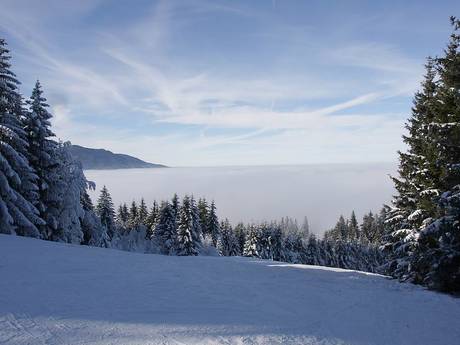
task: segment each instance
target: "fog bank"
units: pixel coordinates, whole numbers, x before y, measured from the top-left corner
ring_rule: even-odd
[[[97,183],[96,191],[89,193],[95,203],[99,192],[104,184],[108,187],[116,207],[123,202],[139,201],[142,196],[150,207],[152,202],[171,198],[175,192],[182,196],[187,193],[192,194],[197,198],[204,196],[209,200],[215,199],[220,217],[227,217],[232,223],[279,219],[284,216],[296,218],[301,222],[306,215],[313,231],[319,233],[333,226],[340,214],[349,215],[354,208],[358,217],[370,210],[379,210],[383,203],[389,202],[394,191],[392,183],[388,175],[396,172],[396,164],[386,163],[374,164],[343,164],[287,166],[234,167],[178,168],[156,169],[88,170],[84,172],[88,179]]]

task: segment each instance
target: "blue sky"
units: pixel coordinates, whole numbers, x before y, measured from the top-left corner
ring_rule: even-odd
[[[460,15],[460,3],[456,1],[231,1],[194,0],[184,1],[111,1],[107,0],[53,1],[0,0],[0,35],[7,39],[13,56],[13,69],[22,82],[21,91],[28,96],[35,80],[40,78],[54,115],[54,129],[59,138],[81,145],[132,154],[146,160],[176,166],[248,165],[396,161],[396,150],[404,148],[401,139],[404,121],[410,114],[411,100],[424,72],[423,65],[427,56],[441,54],[450,34],[449,15]]]

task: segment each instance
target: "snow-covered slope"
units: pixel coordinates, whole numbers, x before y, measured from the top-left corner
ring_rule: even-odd
[[[345,270],[288,264],[244,258],[200,257],[172,257],[131,253],[105,249],[61,244],[11,236],[0,235],[0,344],[16,345],[21,344],[203,344],[379,344],[455,345],[460,341],[460,300],[449,296],[430,292],[408,284],[400,284],[384,277]]]

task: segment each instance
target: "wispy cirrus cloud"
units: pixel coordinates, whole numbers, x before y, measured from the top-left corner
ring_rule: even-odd
[[[390,160],[401,144],[400,135],[402,124],[410,106],[410,96],[417,86],[423,66],[423,56],[408,54],[400,43],[365,38],[350,25],[340,36],[331,35],[327,26],[305,12],[293,10],[292,5],[281,3],[264,5],[198,0],[185,3],[177,1],[160,1],[146,4],[136,3],[129,7],[102,0],[78,2],[67,7],[58,2],[46,1],[39,6],[28,2],[6,1],[0,14],[1,30],[10,36],[19,60],[19,74],[41,77],[56,116],[57,135],[84,145],[99,146],[135,154],[150,160],[162,159],[167,164],[191,165],[232,163],[309,162],[339,159],[344,161],[365,160]],[[315,154],[301,156],[301,152],[309,151],[313,146]],[[265,154],[267,146],[278,155]],[[57,33],[52,22],[64,29]],[[75,29],[65,26],[66,21],[71,22]],[[376,15],[367,17],[367,23],[375,19]],[[160,153],[151,147],[161,147]]]

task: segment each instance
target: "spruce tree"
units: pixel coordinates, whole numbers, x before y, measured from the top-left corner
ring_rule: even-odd
[[[218,241],[220,232],[219,221],[216,212],[216,208],[215,203],[216,202],[212,201],[209,210],[207,222],[207,231],[206,231],[211,237],[213,245],[216,246]]]
[[[160,210],[156,201],[154,201],[151,209],[146,220],[147,231],[147,235],[149,239],[151,236],[152,238],[153,232],[159,220],[160,212]]]
[[[349,235],[349,239],[352,241],[356,241],[359,239],[360,235],[360,233],[357,219],[354,211],[353,210],[348,225]]]
[[[199,216],[201,226],[203,233],[203,235],[207,235],[208,227],[207,225],[208,221],[208,206],[207,202],[205,198],[200,198],[198,202],[198,206]]]
[[[261,234],[257,226],[253,225],[250,225],[248,231],[246,238],[246,241],[244,247],[243,254],[244,256],[261,258]]]
[[[175,218],[173,210],[171,205],[167,202],[162,205],[157,222],[155,228],[153,232],[152,239],[159,249],[161,254],[168,255],[172,255],[176,254],[177,246],[177,235]]]
[[[437,191],[434,195],[430,193],[428,188],[422,191],[422,195],[434,196],[429,200],[435,204],[428,214],[430,218],[424,220],[411,261],[409,273],[415,282],[424,284],[432,288],[448,292],[460,291],[460,194],[460,52],[460,21],[452,16],[451,21],[454,31],[443,57],[436,59],[436,70],[438,77],[435,98],[435,115],[433,120],[427,125],[432,145],[436,150],[432,164],[436,169],[434,174],[436,178],[431,188]]]
[[[233,256],[238,255],[237,244],[236,238],[230,223],[227,218],[221,224],[220,228],[221,230],[217,248],[221,256]]]
[[[457,191],[460,181],[460,56],[459,48],[460,40],[460,21],[452,17],[452,23],[454,31],[443,57],[428,60],[426,77],[422,85],[422,90],[415,95],[412,115],[407,124],[408,135],[403,137],[409,149],[404,153],[400,153],[399,177],[393,178],[398,193],[393,200],[393,207],[387,215],[387,222],[392,231],[386,237],[385,247],[390,253],[390,262],[387,266],[388,273],[397,278],[427,285],[432,288],[448,291],[460,290],[460,256],[458,222]]]
[[[80,162],[76,161],[70,152],[70,142],[64,143],[57,143],[53,154],[53,158],[55,165],[49,169],[49,184],[45,190],[45,197],[47,208],[45,215],[48,229],[52,231],[49,240],[72,243],[81,243],[83,240],[83,234],[80,221],[84,214],[81,199],[82,193],[87,189],[87,181],[84,175]]]
[[[190,204],[192,215],[193,232],[192,233],[194,242],[196,243],[199,248],[200,248],[202,244],[203,234],[200,219],[199,210],[197,206],[196,202],[193,196],[192,196],[190,200]]]
[[[245,240],[246,242],[246,228],[243,223],[238,223],[234,229],[235,236],[236,242],[237,254],[235,255],[243,255]]]
[[[300,230],[301,232],[301,236],[305,239],[307,239],[309,236],[310,232],[310,228],[308,220],[309,219],[305,216]]]
[[[49,173],[57,166],[56,157],[56,142],[51,139],[54,135],[50,128],[51,126],[50,120],[52,116],[47,109],[49,106],[46,102],[40,82],[37,80],[31,96],[27,103],[30,109],[24,117],[23,123],[26,134],[29,148],[28,153],[28,158],[32,167],[38,176],[39,198],[37,206],[43,219],[47,220],[48,226],[41,229],[44,238],[50,239],[54,230],[52,224],[58,220],[50,218],[50,214],[54,212],[48,209],[57,207],[49,190],[59,177],[55,174]]]
[[[129,213],[128,226],[130,229],[130,230],[134,229],[139,225],[138,220],[139,220],[138,213],[138,207],[135,201],[136,200],[133,200],[129,209]]]
[[[177,255],[185,256],[190,255],[198,255],[200,247],[200,244],[197,240],[198,236],[196,232],[199,230],[196,227],[195,217],[192,203],[192,199],[186,195],[183,200],[182,204],[179,211],[179,221],[177,231]]]
[[[103,226],[107,229],[107,233],[110,239],[114,237],[116,229],[115,227],[114,220],[115,214],[112,199],[108,190],[105,185],[104,185],[101,191],[96,207],[96,212],[100,219]]]
[[[137,221],[138,224],[142,225],[146,225],[148,216],[148,211],[144,198],[141,198],[141,201],[138,208]]]
[[[37,227],[43,225],[44,221],[40,218],[38,209],[37,178],[27,159],[28,144],[20,121],[23,114],[22,99],[18,91],[19,82],[14,74],[10,69],[10,56],[4,39],[0,39],[0,232],[7,233],[15,233],[26,236],[39,237],[40,233]]]
[[[171,201],[171,205],[176,221],[177,223],[179,219],[179,215],[180,205],[178,195],[175,193]]]

